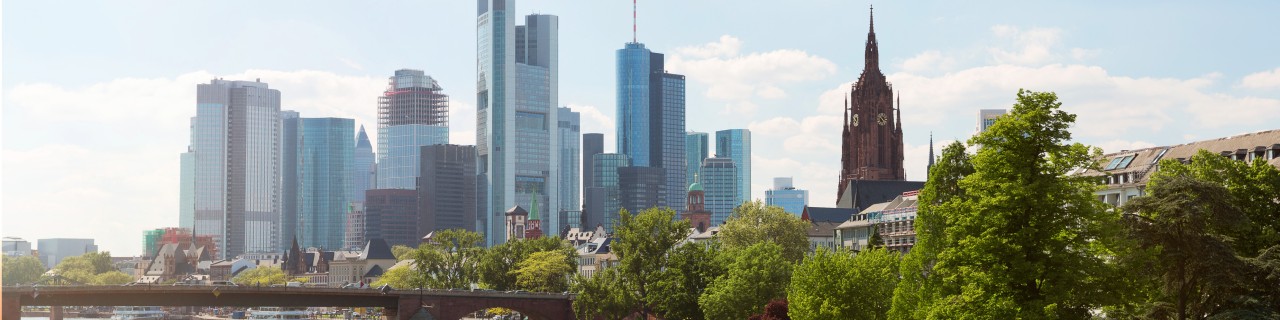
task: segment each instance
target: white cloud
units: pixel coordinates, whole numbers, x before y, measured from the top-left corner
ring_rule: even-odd
[[[940,51],[934,50],[928,50],[904,61],[901,65],[902,70],[906,72],[920,72],[947,71],[952,69],[957,63],[956,59],[952,57],[943,55]]]
[[[364,67],[360,64],[352,60],[345,58],[339,58],[337,59],[345,65],[351,68],[359,71],[363,71]]]
[[[1268,71],[1264,71],[1248,75],[1243,78],[1240,85],[1245,88],[1258,89],[1265,89],[1280,88],[1280,68]]]
[[[1053,51],[1058,45],[1061,39],[1061,30],[1054,28],[1035,28],[1024,30],[1017,27],[1005,25],[998,25],[991,28],[994,35],[1001,39],[1012,40],[1013,48],[990,48],[989,51],[997,63],[1023,65],[1035,65],[1049,62],[1056,59],[1057,55]]]
[[[740,53],[742,42],[736,37],[725,35],[716,42],[675,49],[673,54],[667,57],[667,68],[673,72],[683,74],[690,80],[706,86],[705,96],[716,101],[725,102],[724,113],[748,116],[753,115],[759,103],[754,99],[781,99],[787,97],[786,86],[790,84],[824,79],[836,72],[836,66],[831,61],[799,50],[786,49],[763,52]]]

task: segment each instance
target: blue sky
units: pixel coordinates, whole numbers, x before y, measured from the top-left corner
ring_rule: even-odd
[[[117,255],[139,254],[142,229],[171,226],[177,223],[178,154],[188,145],[187,119],[195,113],[195,85],[213,78],[261,80],[282,91],[283,105],[308,117],[350,117],[372,129],[376,97],[395,68],[421,69],[436,78],[451,96],[453,143],[474,143],[475,5],[474,1],[359,1],[80,1],[76,2],[6,1],[3,8],[3,222],[0,234],[28,238],[89,237]],[[940,144],[972,134],[978,108],[1007,108],[1018,88],[1058,92],[1066,110],[1079,114],[1075,140],[1114,151],[1280,128],[1280,42],[1275,41],[1280,3],[1259,1],[1211,2],[1102,1],[902,1],[875,4],[882,68],[902,98],[909,179],[922,179],[930,132]],[[709,132],[730,127],[754,130],[753,194],[761,198],[775,176],[794,176],[797,187],[811,190],[811,205],[832,205],[838,169],[841,95],[862,69],[868,2],[828,0],[794,1],[639,1],[638,41],[668,56],[668,70],[688,76],[688,129]],[[631,1],[517,1],[517,12],[560,15],[560,103],[583,112],[584,132],[605,132],[611,148],[614,107],[614,52],[631,39]]]

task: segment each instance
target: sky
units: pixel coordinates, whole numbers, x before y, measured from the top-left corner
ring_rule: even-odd
[[[283,108],[299,111],[303,117],[348,117],[376,133],[376,100],[394,69],[421,69],[436,79],[451,98],[451,143],[475,143],[475,3],[471,1],[122,1],[4,1],[2,11],[2,139],[0,235],[35,239],[60,237],[95,238],[100,248],[121,257],[141,253],[142,230],[175,226],[178,218],[179,155],[189,142],[189,118],[195,114],[195,86],[213,79],[260,80],[281,91]],[[931,134],[936,147],[973,135],[979,109],[1010,107],[1019,88],[1056,92],[1065,110],[1078,115],[1072,139],[1110,151],[1174,144],[1280,128],[1280,42],[1275,41],[1280,3],[1269,1],[922,1],[874,3],[881,67],[901,99],[908,180],[923,180]],[[560,16],[560,104],[582,113],[583,131],[606,134],[606,152],[614,150],[615,52],[634,37],[652,50],[666,54],[668,71],[687,75],[687,129],[704,132],[733,128],[749,128],[753,133],[752,195],[761,199],[775,177],[794,177],[797,188],[810,190],[810,206],[834,206],[839,163],[842,98],[862,70],[870,2],[839,0],[770,1],[754,0],[639,0],[633,36],[632,2],[517,0],[517,14],[552,14]]]

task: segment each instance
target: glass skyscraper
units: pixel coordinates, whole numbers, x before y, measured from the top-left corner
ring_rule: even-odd
[[[350,175],[353,187],[349,198],[354,202],[363,202],[365,199],[365,190],[376,189],[376,173],[375,156],[369,139],[363,125],[361,125],[357,134],[353,156],[353,169]]]
[[[180,182],[179,193],[180,197],[179,202],[179,227],[194,231],[195,221],[195,175],[196,171],[195,164],[195,153],[190,149],[180,155]]]
[[[619,210],[622,209],[619,168],[631,166],[630,156],[624,154],[610,153],[595,154],[592,161],[593,169],[594,186],[600,190],[599,199],[601,206],[601,221],[592,223],[601,223],[612,233],[617,222]],[[586,228],[595,228],[591,224]]]
[[[280,228],[277,250],[281,251],[288,250],[298,234],[298,219],[300,215],[301,194],[300,188],[301,142],[301,119],[298,112],[286,110],[281,112],[281,149],[282,203]]]
[[[331,250],[343,248],[346,228],[347,212],[353,185],[350,174],[354,166],[353,157],[354,145],[351,138],[355,136],[354,119],[332,118],[301,118],[301,153],[300,192],[301,196],[300,215],[298,220],[299,242],[303,247],[316,247]]]
[[[726,130],[721,130],[716,132],[716,157],[732,159],[738,172],[736,189],[738,193],[738,197],[735,201],[739,204],[752,199],[751,190],[751,184],[752,180],[751,173],[752,168],[751,161],[751,137],[749,129],[730,129]]]
[[[197,236],[212,236],[218,247],[219,259],[225,259],[245,253],[277,252],[281,202],[281,173],[280,152],[281,148],[280,92],[259,81],[229,81],[217,79],[207,84],[197,84],[196,117],[192,120],[191,145],[188,152],[194,153],[194,190],[195,232]]]
[[[796,189],[793,185],[793,179],[790,177],[776,177],[774,180],[773,189],[766,191],[766,204],[769,205],[782,207],[786,212],[794,214],[798,217],[802,215],[804,208],[807,204],[808,198],[808,190]]]
[[[518,205],[530,211],[536,202],[538,212],[552,212],[551,208],[559,208],[559,140],[551,129],[560,122],[554,106],[558,105],[558,16],[532,14],[525,17],[525,25],[515,26],[514,15],[515,11],[514,0],[477,0],[477,152],[482,185],[487,189],[477,223],[483,227],[487,245],[495,245],[506,241],[504,213],[506,209]]]
[[[397,71],[389,78],[387,88],[378,99],[378,109],[379,115],[376,186],[380,189],[414,189],[418,172],[420,146],[443,144],[449,143],[449,99],[437,82],[420,70],[402,69]]]
[[[581,164],[581,133],[580,114],[567,107],[559,107],[558,112],[559,166],[559,209],[554,211],[548,211],[541,228],[549,234],[557,234],[568,225],[579,225],[580,221],[570,221],[570,214],[582,211],[580,185],[582,169]]]
[[[671,208],[677,211],[683,211],[686,194],[687,164],[685,153],[685,76],[666,72],[663,54],[650,51],[642,43],[630,42],[617,51],[617,151],[632,158],[632,166],[663,168],[665,177],[659,191],[658,206]]]
[[[711,225],[716,226],[723,224],[732,213],[733,209],[742,203],[738,200],[739,194],[737,190],[737,180],[738,171],[733,159],[716,157],[717,158],[708,158],[704,160],[700,170],[699,180],[704,189],[705,195],[704,201],[706,210],[711,212]]]
[[[709,157],[709,134],[702,132],[687,132],[685,140],[685,156],[687,167],[687,172],[685,186],[691,185],[695,182],[703,160]]]

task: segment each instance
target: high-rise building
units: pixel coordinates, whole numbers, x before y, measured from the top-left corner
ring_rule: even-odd
[[[277,240],[277,251],[287,250],[298,235],[298,219],[301,214],[300,208],[301,200],[300,178],[301,168],[301,119],[298,112],[286,110],[281,112],[281,154],[280,158],[281,164],[281,209],[279,229],[279,236]]]
[[[901,117],[900,108],[895,108],[893,88],[879,68],[878,44],[874,31],[874,20],[872,15],[864,56],[865,60],[864,69],[856,83],[852,85],[844,110],[845,116],[842,137],[842,168],[840,173],[837,198],[841,196],[852,180],[877,180],[900,181],[905,180]]]
[[[418,194],[417,190],[397,189],[374,189],[366,191],[366,200],[364,204],[365,227],[364,236],[366,240],[383,239],[389,245],[403,245],[414,247],[420,242],[420,235],[418,235],[417,214],[417,200]]]
[[[623,167],[618,169],[619,185],[619,199],[622,207],[635,214],[650,208],[663,207],[665,184],[665,172],[663,168],[647,167]]]
[[[559,122],[555,107],[558,103],[558,16],[536,14],[525,16],[525,25],[515,25],[515,0],[479,0],[477,18],[477,149],[480,173],[486,190],[479,224],[485,225],[486,244],[493,245],[506,241],[505,210],[517,205],[530,209],[537,198],[538,212],[550,212],[550,208],[559,208],[559,142],[551,128]]]
[[[580,114],[567,107],[559,107],[558,111],[559,167],[559,209],[554,211],[548,211],[542,219],[541,228],[550,234],[558,234],[569,225],[580,225],[580,219],[571,222],[570,215],[580,215],[581,207],[581,157],[581,143],[582,139],[580,118]]]
[[[28,256],[32,255],[31,243],[21,238],[15,237],[3,237],[3,256],[13,257]]]
[[[301,201],[298,225],[300,244],[304,247],[314,247],[332,250],[343,248],[346,228],[345,226],[351,197],[354,145],[351,138],[355,136],[354,120],[341,118],[301,118],[301,172],[299,172]]]
[[[697,176],[703,160],[710,157],[709,149],[710,147],[708,134],[703,132],[687,132],[685,142],[685,155],[687,172],[686,179],[686,185],[691,185],[696,182]]]
[[[737,173],[735,177],[736,181],[735,189],[737,193],[737,197],[734,201],[736,202],[735,206],[744,202],[752,200],[751,189],[752,178],[751,139],[751,135],[749,129],[728,129],[716,131],[716,157],[732,159]],[[704,188],[707,180],[704,179]]]
[[[180,179],[179,193],[180,197],[179,202],[179,226],[185,228],[194,228],[195,224],[195,176],[196,172],[195,161],[195,154],[188,146],[188,151],[180,155]]]
[[[422,147],[421,153],[422,157],[421,172],[417,187],[418,197],[417,236],[420,237],[434,231],[453,229],[476,231],[476,218],[479,201],[478,196],[480,192],[476,167],[476,146],[447,144]]]
[[[991,126],[995,123],[996,119],[1004,115],[1008,112],[1007,109],[980,109],[979,114],[977,130],[980,133],[985,131]]]
[[[704,209],[711,212],[711,226],[723,224],[732,213],[733,209],[742,203],[738,201],[740,194],[737,190],[738,180],[737,176],[739,172],[735,165],[734,160],[730,158],[715,157],[705,159],[701,167],[699,177],[700,183],[704,189],[705,204]]]
[[[793,178],[789,177],[775,177],[772,190],[766,190],[766,205],[782,207],[786,212],[794,214],[799,217],[803,214],[804,207],[808,205],[808,190],[797,189],[793,185]]]
[[[66,258],[70,257],[79,256],[84,254],[97,252],[98,248],[94,243],[94,239],[79,239],[56,238],[52,239],[37,239],[37,249],[39,253],[39,258],[46,268],[50,269],[55,267]]]
[[[617,221],[619,211],[622,207],[619,169],[631,166],[630,157],[624,154],[610,153],[601,153],[593,156],[593,170],[594,186],[599,194],[592,195],[596,203],[589,205],[588,210],[591,217],[587,222],[595,224],[602,224],[608,231],[612,232]],[[588,228],[592,227],[589,223]]]
[[[376,176],[375,155],[371,144],[363,125],[360,125],[356,138],[353,156],[353,166],[351,174],[352,187],[350,199],[354,202],[364,202],[365,190],[376,189]],[[364,244],[362,241],[358,246]]]
[[[582,136],[583,141],[582,146],[583,155],[582,158],[582,192],[583,198],[582,211],[580,214],[580,224],[583,229],[589,229],[604,224],[604,202],[603,200],[604,190],[595,185],[593,160],[595,155],[603,153],[603,134],[597,133],[587,133]]]
[[[365,233],[367,228],[365,224],[367,220],[366,212],[363,201],[352,201],[349,206],[347,218],[345,238],[343,249],[357,248],[369,240]]]
[[[604,153],[603,144],[603,134],[599,133],[586,133],[582,135],[582,149],[583,177],[582,182],[584,188],[591,187],[595,187],[594,182],[592,166],[593,157],[597,154]]]
[[[629,155],[635,167],[652,167],[665,169],[664,182],[658,192],[660,200],[657,206],[683,211],[685,202],[687,181],[687,161],[685,153],[685,76],[666,72],[663,54],[650,51],[642,43],[630,42],[617,51],[617,152]]]
[[[190,152],[195,152],[195,234],[212,236],[219,250],[219,258],[224,259],[246,253],[277,252],[281,213],[281,131],[280,92],[259,81],[229,81],[216,79],[207,84],[197,84],[197,114],[193,121]]]
[[[419,161],[420,146],[443,144],[449,143],[449,98],[435,80],[420,70],[399,69],[389,78],[387,88],[378,99],[378,111],[379,115],[376,186],[380,189],[415,189]]]

